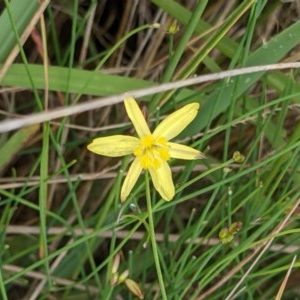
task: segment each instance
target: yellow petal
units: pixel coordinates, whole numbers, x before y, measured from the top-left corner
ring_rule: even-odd
[[[188,146],[183,145],[176,143],[168,142],[168,147],[169,147],[168,151],[170,155],[170,157],[180,159],[191,160],[205,158],[205,155],[201,152],[195,149]]]
[[[169,166],[165,161],[161,161],[161,165],[159,168],[153,169],[155,168],[150,168],[149,171],[155,188],[159,193],[164,200],[169,201],[174,197],[175,191],[173,183],[171,171]]]
[[[133,162],[130,167],[127,175],[122,186],[121,193],[121,202],[123,202],[126,200],[129,195],[139,176],[142,170],[142,167],[138,158],[136,158]]]
[[[183,131],[188,124],[191,123],[197,114],[199,108],[199,104],[197,103],[192,103],[187,105],[176,111],[164,119],[153,132],[153,136],[156,138],[160,137],[164,137],[167,141],[173,138],[178,135],[181,131]]]
[[[133,124],[138,135],[141,138],[147,135],[151,134],[150,130],[142,113],[137,103],[134,98],[130,97],[124,99],[125,108],[128,115]]]
[[[111,157],[117,157],[127,155],[133,153],[134,149],[138,148],[140,144],[140,143],[139,139],[134,137],[122,135],[113,135],[115,136],[111,136],[99,138],[94,139],[87,147],[88,149],[89,150],[97,154],[103,155]]]

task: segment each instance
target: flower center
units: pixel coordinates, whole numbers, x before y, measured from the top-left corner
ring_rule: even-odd
[[[155,139],[152,135],[148,135],[140,139],[140,146],[135,149],[134,151],[134,155],[138,157],[142,166],[143,169],[155,168],[156,169],[160,167],[161,163],[161,161],[166,161],[170,159],[170,156],[166,139],[162,137]]]

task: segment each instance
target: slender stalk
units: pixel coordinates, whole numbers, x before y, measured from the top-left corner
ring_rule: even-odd
[[[0,261],[1,266],[0,273],[0,291],[2,298],[0,299],[7,300],[8,300],[7,293],[6,295],[6,290],[2,275],[2,261]]]
[[[157,245],[156,240],[154,226],[154,222],[152,212],[152,206],[150,193],[149,180],[149,176],[148,172],[145,172],[146,186],[146,198],[148,215],[149,225],[149,231],[151,242],[153,255],[156,269],[162,297],[163,300],[167,300],[167,296],[166,294],[164,282],[161,270],[160,263],[158,255]]]

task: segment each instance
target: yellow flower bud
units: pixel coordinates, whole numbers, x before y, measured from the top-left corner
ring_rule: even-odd
[[[168,28],[167,32],[172,35],[176,34],[179,30],[179,25],[177,21],[178,20],[173,20],[168,27]]]
[[[239,151],[235,151],[233,154],[233,158],[234,162],[238,163],[242,163],[244,161],[245,157],[245,156],[240,153]]]

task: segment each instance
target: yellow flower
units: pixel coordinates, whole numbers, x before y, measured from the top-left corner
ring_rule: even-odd
[[[121,190],[121,202],[126,200],[136,182],[142,170],[148,170],[150,174],[155,188],[164,200],[170,201],[174,197],[175,191],[170,167],[167,162],[170,158],[174,158],[192,160],[206,157],[203,153],[193,148],[175,143],[169,141],[179,134],[194,119],[197,114],[199,107],[199,103],[191,103],[174,112],[162,121],[155,130],[151,133],[149,128],[141,111],[136,102],[131,96],[124,100],[126,111],[136,130],[138,137],[119,135],[93,139],[95,140],[86,147],[91,151],[97,154],[113,157],[117,157],[132,154],[136,157],[135,158],[129,169]]]

